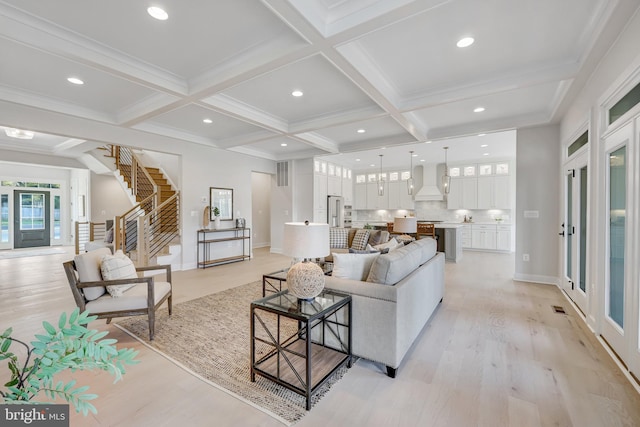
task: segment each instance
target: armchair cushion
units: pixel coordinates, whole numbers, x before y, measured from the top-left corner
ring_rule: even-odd
[[[120,249],[113,255],[104,255],[101,260],[100,268],[103,280],[112,280],[136,278],[138,277],[134,264]],[[121,296],[127,290],[135,286],[137,284],[133,283],[132,284],[112,285],[106,286],[107,291],[112,297],[117,298]]]
[[[78,275],[78,279],[82,282],[89,282],[102,281],[103,279],[101,274],[100,265],[103,256],[112,254],[110,248],[102,248],[80,254],[75,256],[74,261]],[[88,288],[84,288],[83,291],[84,296],[87,301],[91,301],[96,299],[103,295],[106,291],[105,287],[92,287]]]
[[[147,283],[137,283],[132,288],[124,292],[122,296],[118,298],[112,298],[108,293],[101,297],[86,304],[86,309],[92,313],[100,313],[137,310],[144,309],[148,307],[147,297],[148,289]],[[154,282],[154,306],[171,291],[171,285],[167,282]]]

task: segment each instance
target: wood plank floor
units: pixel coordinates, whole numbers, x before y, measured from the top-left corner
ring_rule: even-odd
[[[395,379],[386,378],[383,366],[360,360],[296,426],[485,426],[489,427],[508,426],[640,426],[640,397],[617,368],[556,287],[513,281],[513,255],[466,252],[461,264],[446,264],[446,285],[444,301],[407,356]],[[96,320],[92,327],[106,330],[123,345],[140,349],[140,364],[130,368],[122,381],[116,384],[105,373],[83,372],[69,374],[98,394],[98,415],[86,417],[72,413],[71,426],[277,426],[281,423],[249,405],[193,377],[111,325]],[[74,304],[61,264],[73,256],[70,248],[67,254],[0,260],[0,328],[14,326],[15,336],[27,339],[39,331],[41,320],[55,321],[61,311],[74,309]],[[289,259],[260,249],[252,260],[208,269],[174,273],[174,299],[177,303],[260,279],[262,274],[287,266]],[[563,305],[568,315],[554,313],[552,305]],[[3,366],[0,370],[0,382],[7,375]]]

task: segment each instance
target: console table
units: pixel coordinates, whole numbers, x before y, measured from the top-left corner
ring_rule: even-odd
[[[251,235],[250,228],[228,228],[224,229],[202,229],[197,231],[197,262],[198,268],[205,268],[227,263],[241,261],[250,258],[250,252],[251,246],[250,241]],[[211,258],[212,251],[217,244],[221,249],[224,249],[225,242],[231,242],[233,241],[241,241],[241,254],[239,254],[223,257]]]

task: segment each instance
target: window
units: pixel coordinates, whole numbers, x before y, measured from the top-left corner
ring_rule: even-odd
[[[496,169],[495,173],[498,175],[505,175],[509,174],[509,164],[507,163],[499,163],[497,164],[496,165]]]
[[[403,171],[401,174],[401,180],[405,181],[411,178],[411,172],[409,171]]]
[[[390,172],[389,175],[389,181],[391,182],[398,181],[400,176],[398,172]]]
[[[611,124],[617,120],[639,103],[640,103],[640,83],[632,89],[621,99],[612,107],[609,110],[609,124]]]
[[[583,146],[587,144],[588,142],[588,131],[586,131],[572,143],[569,146],[567,150],[567,156],[569,157],[577,151]]]
[[[461,168],[459,167],[451,167],[449,170],[449,175],[452,177],[460,177],[461,175]]]
[[[366,175],[360,174],[358,175],[356,175],[356,183],[359,184],[366,183]]]
[[[45,194],[29,193],[29,194],[20,194],[20,207],[21,211],[20,226],[20,230],[41,230],[45,229],[45,208],[44,204],[45,198]]]
[[[9,242],[9,194],[2,194],[0,197],[0,242],[5,243]]]
[[[479,175],[483,176],[487,175],[491,175],[493,172],[493,168],[491,164],[487,164],[483,165],[480,165],[479,168]]]
[[[54,196],[53,209],[53,214],[54,216],[53,221],[53,225],[54,239],[59,240],[61,237],[61,212],[60,204],[61,196],[58,195]]]
[[[475,176],[476,174],[476,166],[465,166],[463,170],[463,173],[465,177],[471,176]]]

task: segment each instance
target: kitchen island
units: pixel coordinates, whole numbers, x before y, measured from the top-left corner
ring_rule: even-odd
[[[435,223],[436,235],[438,238],[438,252],[445,252],[445,260],[453,262],[457,262],[461,260],[463,255],[462,246],[462,230],[465,224],[461,223],[451,223],[444,222],[440,223]]]

